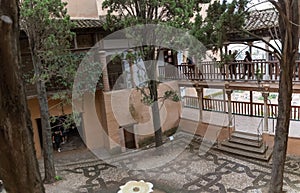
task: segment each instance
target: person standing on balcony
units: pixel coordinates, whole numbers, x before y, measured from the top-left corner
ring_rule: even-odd
[[[237,53],[238,53],[236,49],[232,54],[231,50],[229,50],[229,55],[230,59],[229,64],[229,69],[231,77],[232,80],[235,76],[236,78],[236,61],[237,63],[236,59]]]
[[[188,57],[187,60],[188,67],[189,71],[189,73],[194,73],[195,71],[194,72],[195,65],[192,59],[193,58]]]
[[[246,55],[244,59],[244,77],[243,75],[242,79],[245,78],[245,77],[247,74],[249,79],[252,75],[251,67],[251,63],[249,62],[252,62],[252,58],[248,50],[247,52],[246,50],[245,55]]]

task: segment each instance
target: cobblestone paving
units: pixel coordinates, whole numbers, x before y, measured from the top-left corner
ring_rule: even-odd
[[[98,161],[84,164],[69,166],[59,171],[59,174],[65,179],[53,185],[46,185],[47,193],[61,192],[62,193],[76,192],[85,193],[110,193],[117,192],[120,186],[131,180],[142,180],[154,183],[154,189],[164,192],[177,193],[220,192],[265,192],[270,178],[271,164],[238,157],[212,150],[200,156],[198,155],[199,139],[193,141],[193,149],[188,148],[175,159],[162,166],[156,168],[145,170],[136,170],[130,169],[135,164],[139,163],[139,157],[132,154],[117,160],[113,165]],[[300,192],[300,159],[288,157],[285,166],[284,185],[284,189],[292,193]],[[179,141],[174,144],[173,149],[183,144]],[[151,159],[151,154],[148,158]],[[131,164],[131,167],[126,166]]]

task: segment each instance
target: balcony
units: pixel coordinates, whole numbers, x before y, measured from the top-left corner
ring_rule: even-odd
[[[222,65],[223,64],[219,61],[202,62],[197,65],[192,65],[183,63],[179,65],[174,66],[168,65],[159,67],[159,77],[168,80],[184,80],[207,81],[218,81],[243,82],[247,81],[251,82],[266,81],[277,83],[279,82],[280,68],[279,61],[276,60],[272,61],[258,60],[254,60],[251,62],[238,61]],[[300,84],[300,72],[299,70],[300,60],[297,60],[294,68],[293,77],[293,82],[297,84],[299,82]],[[250,69],[245,72],[245,68]]]

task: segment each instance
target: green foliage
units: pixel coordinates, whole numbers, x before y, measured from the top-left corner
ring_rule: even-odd
[[[63,180],[62,179],[62,177],[57,175],[55,177],[56,182],[57,181]]]
[[[150,92],[151,85],[148,84],[159,84],[159,82],[155,81],[157,83],[151,83],[151,81],[147,81],[143,87],[136,87],[137,90],[141,92],[142,96],[141,102],[146,105],[150,106],[151,105],[156,101],[160,101],[159,100],[163,102],[166,100],[170,100],[175,102],[179,102],[181,99],[179,95],[176,91],[172,90],[168,90],[164,92],[163,96],[157,96],[157,99],[154,98],[152,94],[151,96],[151,90]]]
[[[195,18],[195,24],[192,29],[192,35],[196,37],[200,41],[208,48],[216,51],[223,46],[224,42],[228,41],[228,32],[237,31],[243,26],[247,13],[245,9],[248,2],[248,0],[233,0],[230,4],[225,0],[221,1],[214,1],[209,7],[207,11],[207,17],[203,19],[200,15]]]
[[[145,24],[155,24],[187,30],[192,30],[196,26],[200,27],[198,23],[195,24],[194,18],[201,18],[201,10],[202,8],[201,3],[207,3],[211,0],[179,0],[175,1],[171,0],[124,0],[120,1],[112,0],[104,0],[103,5],[102,3],[103,8],[108,10],[108,13],[106,17],[106,22],[104,26],[107,29],[113,30]],[[146,45],[162,45],[161,42],[150,42],[154,40],[157,41],[170,41],[170,33],[175,37],[179,37],[172,33],[174,30],[170,27],[169,31],[165,28],[161,32],[157,28],[155,33],[150,29],[147,34],[143,33],[139,33],[137,29],[136,29],[125,34],[136,40],[147,36]],[[154,60],[154,46],[143,46],[139,51],[144,60]],[[191,40],[187,40],[185,36],[180,39],[176,39],[172,40],[172,44],[184,44],[183,49],[188,48],[199,48],[199,45],[195,45],[197,42]],[[194,54],[200,54],[198,49]],[[139,42],[145,43],[144,39]],[[154,35],[159,33],[159,37]],[[201,56],[197,57],[201,59]],[[198,19],[197,21],[202,21]],[[155,43],[157,44],[150,44]]]
[[[23,0],[20,4],[21,27],[25,32],[28,38],[32,61],[34,69],[34,75],[25,77],[32,83],[38,83],[39,87],[38,92],[39,98],[44,98],[46,102],[47,98],[42,93],[53,89],[57,92],[53,95],[53,99],[59,99],[63,102],[59,105],[63,105],[70,102],[70,96],[67,90],[71,89],[74,78],[79,62],[83,56],[79,54],[74,54],[70,52],[71,43],[74,33],[70,31],[74,26],[70,19],[70,16],[67,14],[66,3],[59,0]],[[64,128],[68,128],[75,121],[73,120],[74,115],[70,115],[61,123]],[[45,103],[39,104],[41,108],[47,109],[47,102]],[[49,111],[40,116],[48,117]],[[47,122],[51,120],[55,122],[55,118],[51,117]],[[43,128],[43,132],[48,132],[47,128]],[[45,157],[50,157],[49,155],[45,155]],[[75,119],[76,123],[79,119]],[[43,124],[47,127],[48,124]]]
[[[106,28],[114,30],[139,24],[155,24],[164,23],[170,26],[181,28],[190,29],[192,24],[191,19],[199,13],[202,7],[198,3],[210,2],[206,0],[180,0],[176,1],[168,0],[124,0],[120,1],[112,0],[104,0],[103,4],[103,8],[108,10]]]
[[[263,75],[261,71],[261,69],[258,68],[258,70],[257,68],[255,74],[257,78],[260,82],[261,79],[262,81]]]
[[[232,61],[233,61],[232,56],[233,55],[226,54],[224,55],[222,55],[221,61],[217,63],[216,63],[219,68],[223,68],[225,64],[227,64]]]
[[[268,98],[269,99],[276,99],[277,97],[277,95],[275,94],[270,94]]]
[[[180,101],[180,97],[177,92],[176,92],[172,90],[167,90],[169,91],[165,91],[164,96],[161,98],[165,99],[163,100],[170,99],[175,102],[176,102]]]
[[[38,80],[49,81],[56,76],[58,72],[65,72],[57,76],[65,75],[69,68],[68,64],[72,63],[72,59],[69,54],[70,42],[74,35],[71,29],[74,25],[71,21],[66,9],[66,3],[59,0],[24,0],[20,5],[21,25],[28,37],[34,66],[35,74],[32,80],[34,82]],[[64,70],[64,66],[68,66]]]
[[[75,98],[82,96],[83,94],[87,92],[91,93],[95,93],[96,89],[98,88],[102,88],[103,86],[103,82],[98,80],[102,80],[102,69],[104,65],[100,63],[97,59],[98,53],[96,50],[92,50],[87,53],[83,55],[81,55],[79,59],[77,60],[81,62],[79,68],[75,68],[77,69],[76,74],[76,80],[75,78],[76,84],[76,88],[73,88],[74,92],[72,93]],[[70,80],[74,81],[74,77]]]
[[[64,115],[64,117],[50,116],[50,122],[57,124],[54,126],[58,126],[61,127],[65,130],[74,129],[76,124],[81,121],[81,117],[80,117],[79,113],[71,113],[73,114]]]

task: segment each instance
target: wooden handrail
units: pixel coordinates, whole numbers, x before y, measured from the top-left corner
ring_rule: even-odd
[[[232,108],[232,114],[241,115],[251,116],[262,117],[264,112],[263,109],[264,104],[262,103],[252,103],[243,101],[231,101]],[[203,110],[210,111],[222,112],[229,113],[225,110],[229,108],[224,107],[224,100],[220,99],[203,98]],[[193,108],[199,108],[198,99],[197,97],[189,96],[184,96],[183,99],[184,107]],[[300,121],[300,106],[291,106],[291,115],[290,119],[293,120]],[[277,117],[278,113],[278,104],[268,104],[268,106],[269,112],[273,112],[268,117],[273,119]],[[250,108],[252,108],[252,115],[250,109]],[[227,101],[225,101],[226,106],[227,105]]]
[[[201,62],[196,65],[183,63],[178,65],[167,65],[159,67],[160,75],[168,79],[178,79],[201,80],[228,80],[232,81],[241,80],[246,77],[250,81],[256,81],[268,75],[270,81],[279,82],[280,65],[278,60],[268,61],[260,59],[262,60],[254,60],[251,62],[245,62],[240,60],[233,62],[229,62],[224,64],[220,61],[213,61]],[[296,82],[300,82],[300,60],[297,60],[294,68],[293,81]]]
[[[260,136],[262,136],[263,130],[261,133],[259,129],[260,128],[263,122],[263,117],[260,121],[259,126],[258,124],[257,130],[258,140],[257,141],[259,145],[260,141]]]

